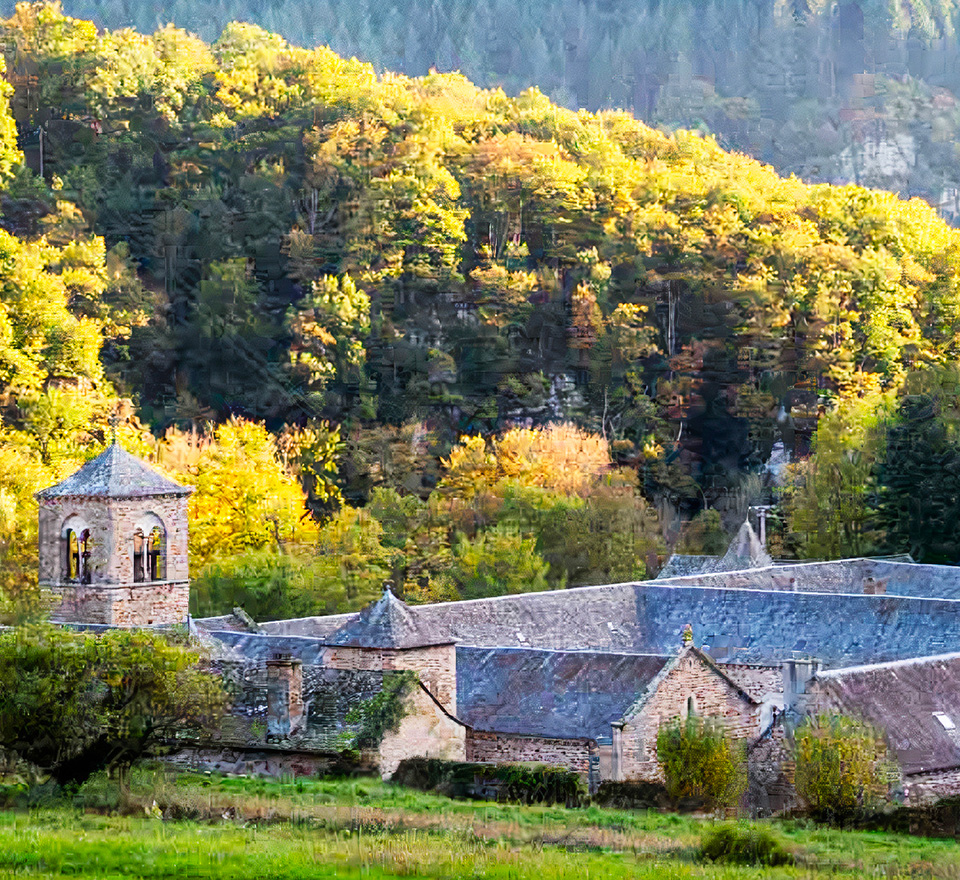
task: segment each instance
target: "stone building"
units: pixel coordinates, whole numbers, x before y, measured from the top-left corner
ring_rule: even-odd
[[[356,708],[374,703],[390,678],[405,669],[416,673],[416,685],[404,695],[406,715],[367,755],[388,776],[404,757],[425,756],[478,761],[542,761],[572,768],[590,782],[659,778],[655,744],[661,724],[694,713],[716,719],[749,745],[753,801],[770,809],[789,805],[789,718],[808,708],[859,715],[883,729],[903,768],[905,791],[915,798],[960,791],[960,660],[960,571],[956,567],[916,565],[908,557],[775,565],[746,525],[723,558],[675,559],[657,581],[616,584],[408,607],[389,591],[362,612],[256,624],[241,612],[194,622],[199,637],[209,639],[225,679],[234,691],[233,709],[220,741],[204,745],[222,769],[309,769],[326,763],[358,735]],[[170,625],[188,621],[187,488],[174,483],[114,444],[67,479],[39,493],[39,583],[61,599],[55,614],[60,621],[112,626]]]
[[[192,490],[168,479],[114,443],[62,482],[36,493],[39,504],[38,562],[40,587],[50,591],[58,602],[53,618],[61,621],[122,626],[185,624],[188,612],[189,582],[187,550],[188,518],[187,497]]]

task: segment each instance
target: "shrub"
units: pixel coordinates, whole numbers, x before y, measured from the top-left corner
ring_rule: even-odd
[[[667,793],[674,799],[702,799],[710,805],[735,804],[746,787],[746,763],[742,744],[730,740],[722,726],[707,719],[691,715],[686,720],[676,719],[660,728],[657,738],[657,757],[665,777]]]
[[[201,652],[174,636],[140,630],[111,630],[98,635],[41,624],[13,628],[0,634],[0,751],[33,765],[60,785],[78,786],[100,769],[126,768],[142,757],[168,752],[185,739],[210,735],[216,730],[227,704],[220,678],[199,668]]]
[[[666,789],[661,783],[639,781],[627,782],[604,781],[600,784],[596,793],[592,798],[592,802],[600,806],[622,809],[660,809],[667,805],[668,797]]]
[[[448,761],[418,757],[402,760],[392,777],[392,782],[426,791],[436,791],[452,797],[463,797],[532,803],[563,803],[569,806],[579,805],[585,794],[584,784],[576,773],[557,767],[533,764],[485,764]]]
[[[857,719],[841,716],[823,715],[807,719],[795,732],[796,791],[812,816],[825,821],[846,821],[876,809],[888,797],[892,784],[898,776],[896,764],[889,759],[883,738],[875,728]]]
[[[777,866],[792,863],[795,859],[783,842],[768,829],[742,825],[725,824],[714,827],[702,836],[697,856],[702,859],[721,863],[766,866]]]

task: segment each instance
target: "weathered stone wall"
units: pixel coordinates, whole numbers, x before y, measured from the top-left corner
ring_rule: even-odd
[[[40,499],[38,553],[40,585],[63,584],[66,580],[66,553],[61,540],[68,525],[79,531],[86,527],[91,531],[90,558],[91,584],[127,585],[133,583],[133,566],[132,551],[134,531],[139,527],[147,534],[154,524],[162,524],[166,534],[166,580],[176,582],[189,580],[187,548],[188,528],[188,499],[184,496],[158,496],[146,498],[122,499],[91,498],[85,499],[60,498]]]
[[[590,739],[563,739],[468,730],[466,745],[466,761],[483,763],[535,762],[564,767],[581,775],[584,780],[588,780],[591,754],[597,755],[597,745]]]
[[[656,739],[661,724],[686,717],[691,696],[695,714],[719,720],[734,738],[754,739],[759,733],[759,708],[713,668],[691,652],[677,660],[654,684],[655,690],[646,700],[638,713],[626,719],[615,742],[614,768],[618,779],[662,781],[662,773],[656,758]]]
[[[119,587],[87,585],[50,587],[49,591],[57,604],[52,614],[53,619],[62,622],[77,622],[125,627],[182,624],[186,622],[189,603],[189,583],[156,582],[140,585]]]
[[[450,715],[420,687],[416,687],[406,699],[407,713],[400,723],[397,731],[386,733],[380,745],[379,754],[380,772],[385,779],[391,776],[401,761],[410,757],[436,758],[453,761],[466,761],[466,742],[467,728]]]
[[[267,749],[211,748],[187,748],[162,760],[177,767],[229,774],[253,775],[277,778],[307,776],[329,773],[337,767],[336,756],[305,752],[271,750]],[[375,765],[370,763],[365,769],[373,769]]]
[[[732,663],[719,663],[718,666],[722,671],[755,699],[761,701],[767,700],[770,696],[779,694],[782,698],[783,690],[783,674],[781,665],[740,664]]]
[[[913,774],[905,777],[903,781],[904,801],[911,806],[916,806],[928,804],[940,798],[956,796],[960,793],[960,767],[931,773]]]
[[[420,680],[450,714],[456,714],[456,650],[454,644],[401,650],[373,648],[331,647],[327,662],[330,667],[340,669],[363,669],[379,671],[398,670],[412,670],[416,672]]]
[[[185,581],[189,580],[188,557],[188,498],[184,496],[159,496],[140,499],[116,499],[109,503],[115,508],[113,542],[111,546],[111,560],[107,570],[110,583],[132,583],[133,575],[132,547],[134,531],[140,527],[146,536],[159,519],[166,533],[166,566],[165,581]]]

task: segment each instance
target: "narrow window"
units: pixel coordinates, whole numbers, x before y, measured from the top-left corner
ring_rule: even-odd
[[[86,584],[91,583],[92,573],[90,565],[91,550],[90,531],[85,528],[80,534],[78,550],[79,550],[79,576],[81,583]]]
[[[165,568],[164,535],[162,529],[158,526],[154,526],[150,533],[148,547],[149,574],[152,581],[165,580]]]
[[[135,532],[133,538],[133,549],[132,553],[133,563],[133,581],[136,583],[145,581],[144,556],[145,542],[142,530],[138,528]]]
[[[696,715],[696,701],[694,695],[689,695],[687,702],[687,717],[692,717]]]
[[[65,568],[67,580],[75,580],[79,578],[80,564],[80,555],[78,534],[72,529],[69,529],[66,534],[64,543],[65,545],[66,564]]]

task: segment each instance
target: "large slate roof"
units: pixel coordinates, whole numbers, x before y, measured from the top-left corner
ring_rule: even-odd
[[[37,498],[86,497],[128,498],[175,495],[180,496],[191,494],[192,489],[181,485],[167,478],[138,458],[125,450],[115,442],[103,452],[83,465],[73,474],[62,481],[37,493]]]
[[[914,774],[960,767],[960,653],[949,654],[849,668],[819,674],[814,687],[824,707],[863,718],[885,732],[889,745],[895,752],[904,774]],[[942,713],[946,720],[942,723],[934,713]]]
[[[663,571],[657,582],[688,586],[693,585],[736,589],[798,591],[832,593],[862,593],[866,590],[882,591],[889,595],[936,598],[960,599],[960,567],[954,566],[921,564],[895,559],[856,558],[841,560],[770,565],[747,570],[688,573],[681,570],[674,573]]]
[[[711,657],[724,662],[776,663],[799,655],[819,657],[826,666],[845,666],[943,653],[960,643],[960,602],[889,595],[833,594],[793,591],[731,589],[646,582],[569,589],[409,607],[422,629],[438,640],[455,640],[458,644],[481,647],[513,647],[643,654],[674,654],[686,623],[692,625],[695,644],[706,646]],[[332,624],[328,618],[308,618],[261,624],[263,633],[326,638]],[[340,627],[351,618],[339,616]]]
[[[476,730],[564,738],[611,736],[611,723],[620,719],[672,657],[663,655],[613,654],[598,652],[563,652],[527,649],[457,647],[457,717]]]
[[[393,595],[388,587],[379,600],[361,611],[358,616],[328,636],[327,640],[330,645],[375,648],[406,649],[452,643],[453,639],[441,629],[432,628],[405,604]]]

